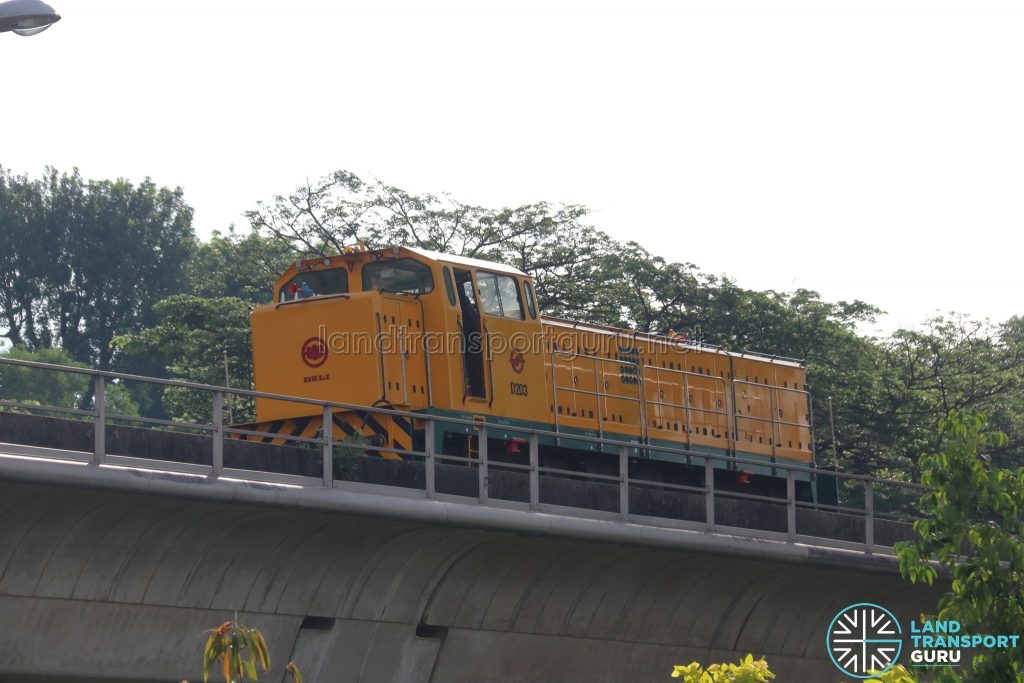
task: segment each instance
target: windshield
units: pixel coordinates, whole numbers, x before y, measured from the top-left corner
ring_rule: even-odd
[[[322,295],[348,293],[348,278],[345,269],[335,268],[334,269],[303,272],[295,276],[280,289],[279,302],[290,301]]]
[[[415,294],[420,294],[432,291],[434,286],[432,274],[429,266],[409,258],[373,262],[364,266],[362,270],[362,285],[363,291],[379,290]]]

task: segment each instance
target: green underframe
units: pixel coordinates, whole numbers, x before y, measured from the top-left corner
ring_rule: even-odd
[[[637,445],[630,448],[630,456],[670,462],[704,466],[705,458],[699,457],[701,453],[722,457],[713,459],[713,465],[716,469],[731,470],[744,470],[757,475],[785,477],[785,470],[773,465],[772,457],[742,452],[736,454],[738,458],[762,462],[766,464],[736,463],[727,449],[695,445],[690,448],[692,455],[656,451],[641,447],[636,437],[606,431],[604,437],[619,440],[626,440]],[[560,437],[542,436],[538,438],[539,444],[582,451],[601,452],[615,452],[617,448],[602,448],[601,444],[573,438],[573,436],[600,437],[596,430],[586,430],[575,428],[559,427]],[[491,427],[488,435],[489,439],[504,440],[528,437],[527,433],[517,430],[530,429],[553,431],[553,424],[489,416],[488,423]],[[435,449],[440,449],[445,433],[468,434],[474,429],[470,426],[437,422],[435,438]],[[464,420],[473,420],[476,415],[468,412],[433,409],[428,409],[415,412]],[[680,442],[654,439],[649,444],[654,447],[685,448]],[[795,481],[810,481],[814,478],[811,472],[794,472]],[[782,460],[780,464],[791,462]],[[499,429],[492,425],[500,425]]]

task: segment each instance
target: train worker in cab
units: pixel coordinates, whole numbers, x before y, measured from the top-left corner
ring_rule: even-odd
[[[481,317],[477,304],[469,271],[456,270],[456,290],[463,318],[460,336],[463,348],[463,358],[466,381],[466,395],[482,398],[486,396],[486,390],[484,378],[483,349],[483,340],[481,332]]]

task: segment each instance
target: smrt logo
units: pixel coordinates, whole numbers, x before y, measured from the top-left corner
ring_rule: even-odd
[[[311,337],[303,343],[301,351],[302,360],[308,366],[312,368],[319,367],[324,364],[327,358],[327,348],[325,343],[320,337]]]
[[[523,370],[525,366],[525,358],[523,352],[516,349],[512,349],[509,356],[509,360],[511,368],[516,374],[520,374]]]
[[[835,616],[828,629],[826,644],[831,660],[842,673],[854,678],[871,678],[887,671],[897,662],[902,648],[902,631],[897,619],[886,608],[870,603],[858,603],[847,607]]]

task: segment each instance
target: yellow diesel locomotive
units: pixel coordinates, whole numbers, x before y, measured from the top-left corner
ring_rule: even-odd
[[[539,439],[542,461],[599,472],[605,457],[600,444],[573,436],[604,437],[637,445],[634,454],[656,471],[676,472],[704,464],[700,454],[713,453],[763,462],[764,466],[715,461],[726,481],[776,485],[774,461],[813,466],[812,414],[804,367],[797,361],[757,354],[729,352],[675,338],[542,316],[530,276],[507,265],[404,247],[375,250],[349,249],[343,254],[295,262],[276,282],[273,303],[257,307],[251,315],[255,389],[264,392],[502,424],[508,431],[489,430],[491,452],[516,456],[523,439],[516,427],[543,429],[557,435]],[[401,458],[397,451],[423,448],[424,430],[420,422],[354,409],[333,413],[334,438],[369,443],[381,457]],[[315,437],[322,428],[322,413],[312,406],[269,399],[257,399],[257,422],[245,428],[274,435]],[[475,429],[438,422],[434,452],[471,458],[477,447]],[[798,473],[798,494],[806,500],[814,496],[809,473]],[[668,446],[687,454],[660,452],[643,446]]]

